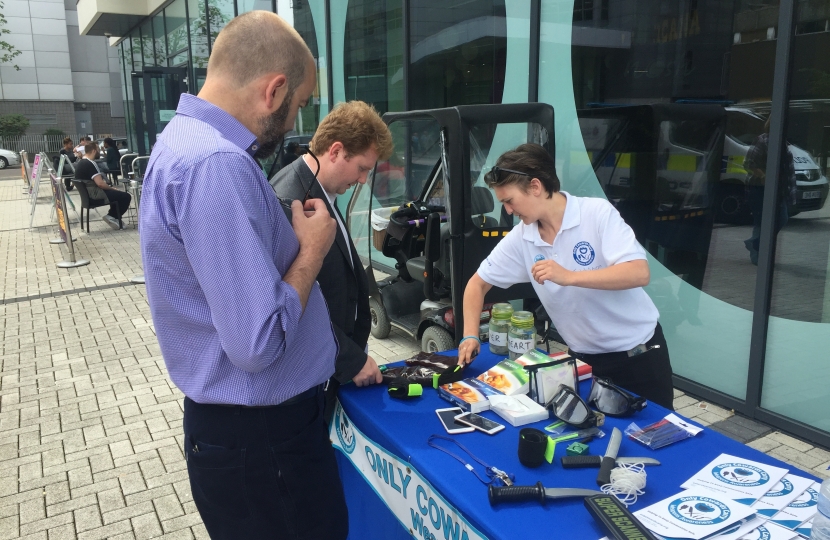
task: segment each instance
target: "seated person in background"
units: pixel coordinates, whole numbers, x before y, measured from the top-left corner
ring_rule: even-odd
[[[123,223],[120,219],[129,207],[131,200],[131,195],[110,186],[106,183],[96,161],[100,156],[100,149],[96,142],[88,142],[85,146],[85,155],[75,167],[75,180],[85,181],[90,200],[107,200],[111,203],[116,203],[118,207],[116,211],[116,205],[112,205],[108,213],[102,218],[110,227],[116,230],[124,228]]]
[[[82,136],[79,141],[79,145],[74,148],[74,152],[77,159],[83,159],[85,152],[85,145],[90,142],[91,142],[91,138],[87,136]]]
[[[105,157],[108,170],[112,174],[114,179],[117,179],[120,173],[120,153],[115,144],[114,140],[108,136],[103,142],[106,153]]]
[[[74,152],[73,147],[73,142],[71,138],[67,137],[63,141],[63,148],[59,152],[60,155],[66,155],[67,159],[70,163],[75,163],[78,159]],[[72,183],[70,178],[65,178],[64,181],[67,191],[71,191],[74,187]],[[69,173],[68,167],[61,173]]]

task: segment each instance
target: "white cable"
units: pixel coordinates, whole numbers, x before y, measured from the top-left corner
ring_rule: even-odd
[[[646,485],[646,474],[644,464],[638,463],[636,464],[618,464],[616,468],[612,470],[610,477],[612,483],[601,486],[601,492],[608,494],[613,495],[619,499],[626,507],[636,502],[638,496],[645,493],[644,488]]]

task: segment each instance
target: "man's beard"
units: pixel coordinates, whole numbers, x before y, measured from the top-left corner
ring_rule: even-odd
[[[274,152],[281,144],[285,134],[291,130],[285,128],[294,92],[290,91],[286,96],[281,105],[275,112],[270,115],[260,119],[261,135],[258,139],[259,145],[259,149],[255,152],[254,157],[261,160],[266,159],[271,156]]]

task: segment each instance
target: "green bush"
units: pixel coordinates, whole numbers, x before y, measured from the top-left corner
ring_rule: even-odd
[[[25,134],[29,126],[29,120],[22,115],[16,114],[12,114],[8,115],[4,115],[0,116],[0,136],[21,136]]]
[[[65,132],[62,130],[55,128],[50,128],[46,130],[45,130],[43,134],[49,136],[64,136]]]

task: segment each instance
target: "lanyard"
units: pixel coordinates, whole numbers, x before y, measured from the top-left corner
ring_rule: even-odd
[[[514,475],[505,472],[495,467],[489,465],[473,454],[465,447],[455,440],[445,436],[432,434],[428,439],[427,444],[432,447],[441,451],[449,455],[461,463],[483,483],[488,485],[494,483],[509,486],[513,485],[515,479]],[[486,475],[488,479],[483,478],[470,463],[466,462],[464,458],[433,442],[438,439],[445,440],[453,443],[470,456],[470,458],[484,467]]]

